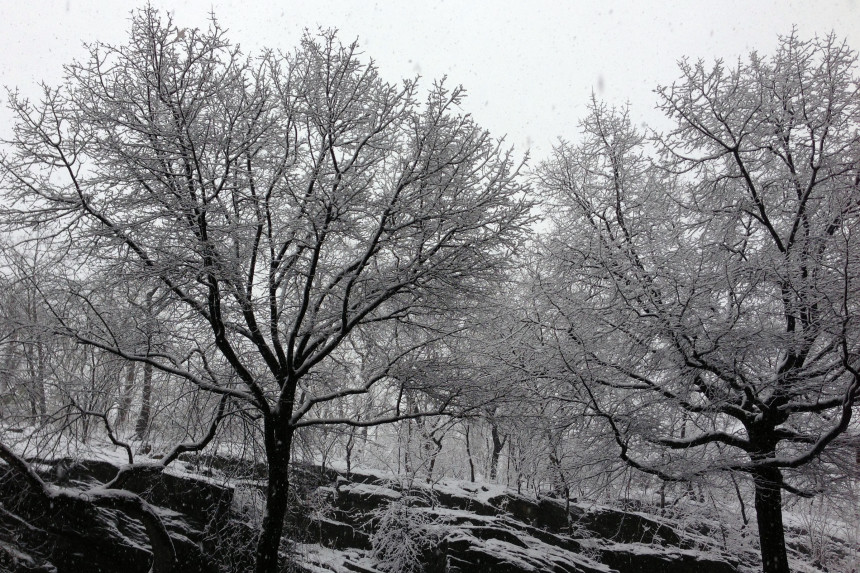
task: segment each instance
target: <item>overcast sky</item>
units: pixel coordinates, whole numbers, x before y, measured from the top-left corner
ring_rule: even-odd
[[[855,49],[860,49],[860,0],[823,1],[732,1],[670,0],[590,1],[532,0],[528,2],[451,0],[353,1],[340,0],[236,1],[229,0],[172,2],[153,0],[152,5],[172,12],[179,27],[204,27],[210,9],[247,53],[264,46],[285,50],[294,49],[304,28],[336,27],[343,43],[358,38],[366,56],[374,59],[389,82],[420,74],[427,83],[446,74],[452,84],[462,84],[470,94],[463,107],[497,136],[505,134],[520,152],[530,147],[535,160],[545,155],[559,136],[576,138],[578,123],[592,92],[614,105],[629,102],[636,121],[656,122],[654,88],[677,79],[677,60],[683,57],[734,60],[754,49],[763,54],[773,53],[779,34],[786,35],[795,24],[802,38],[834,32]],[[33,93],[38,80],[56,83],[61,77],[63,64],[83,55],[82,42],[97,40],[120,44],[127,38],[129,11],[143,3],[120,0],[0,0],[0,84],[19,87],[24,94]],[[4,108],[0,114],[0,138],[10,133],[10,115]]]

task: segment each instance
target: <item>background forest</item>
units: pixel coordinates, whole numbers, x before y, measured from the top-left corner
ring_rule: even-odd
[[[147,8],[135,13],[126,45],[90,44],[88,58],[68,64],[64,81],[31,100],[8,93],[17,121],[0,152],[0,480],[16,480],[51,504],[90,504],[124,511],[145,525],[156,572],[172,570],[174,557],[158,512],[124,486],[138,475],[166,471],[182,455],[197,452],[266,463],[254,570],[278,571],[293,466],[306,462],[345,471],[374,469],[432,484],[444,478],[500,484],[525,495],[631,504],[677,515],[709,516],[721,524],[725,549],[754,548],[766,573],[790,571],[785,520],[805,520],[809,537],[806,566],[840,570],[858,556],[833,556],[826,537],[834,534],[857,546],[860,432],[853,416],[860,391],[860,101],[856,53],[836,36],[806,39],[791,33],[775,41],[773,52],[732,63],[680,61],[677,80],[656,90],[657,103],[673,127],[659,133],[638,125],[634,110],[612,107],[593,97],[583,122],[547,157],[525,158],[473,122],[463,88],[414,78],[390,83],[358,49],[331,32],[308,33],[292,53],[243,54],[214,19],[203,29],[180,28],[165,14]],[[122,455],[124,468],[96,488],[57,484],[39,471],[45,459],[99,455]],[[2,529],[3,544],[17,534]]]

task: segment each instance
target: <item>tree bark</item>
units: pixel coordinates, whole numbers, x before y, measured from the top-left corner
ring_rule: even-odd
[[[490,465],[490,480],[492,481],[496,479],[497,476],[499,457],[508,437],[500,437],[499,431],[497,426],[494,422],[491,427],[492,447]]]
[[[38,412],[39,416],[44,417],[47,411],[46,404],[45,386],[46,372],[46,365],[47,359],[45,355],[45,349],[43,344],[40,340],[37,347],[37,358],[38,362],[37,371],[37,378],[34,382]]]
[[[150,422],[151,413],[152,378],[153,366],[147,362],[144,367],[143,385],[142,394],[142,402],[140,411],[135,426],[135,436],[137,440],[143,441],[147,439]]]
[[[12,403],[14,408],[15,396],[15,377],[20,359],[19,354],[15,350],[17,339],[17,331],[13,330],[6,346],[8,351],[0,367],[0,417],[6,416],[2,408]]]
[[[120,430],[125,426],[131,407],[135,376],[136,366],[136,362],[130,362],[126,367],[126,375],[123,387],[115,424],[117,429]]]
[[[27,385],[27,390],[31,413],[33,418],[44,416],[46,409],[44,386],[45,366],[45,358],[41,340],[37,340],[36,342],[25,345],[24,352],[27,363],[29,378]]]
[[[290,452],[294,429],[275,415],[272,419],[266,421],[266,437],[265,444],[269,466],[269,472],[266,496],[266,507],[256,551],[255,573],[276,573],[279,569],[279,549],[288,502]]]
[[[135,426],[135,438],[141,441],[146,440],[148,436],[151,414],[151,405],[152,383],[153,365],[147,361],[144,366],[142,397],[142,405]],[[153,339],[152,325],[151,321],[153,313],[153,300],[158,288],[150,290],[146,295],[145,308],[147,316],[147,321],[145,326],[146,332],[146,350],[147,356],[152,351]]]
[[[433,478],[433,474],[437,458],[442,448],[442,441],[444,436],[442,436],[437,439],[437,438],[430,437],[429,453],[430,455],[428,470],[427,482],[431,483]]]
[[[346,471],[347,479],[349,479],[351,475],[351,463],[352,453],[354,445],[355,429],[353,428],[350,432],[346,444],[345,448],[346,454],[345,458],[346,464]]]
[[[475,470],[474,463],[471,451],[470,442],[470,424],[467,423],[465,426],[465,445],[469,467],[470,473],[470,480],[473,484],[475,481]]]
[[[406,428],[406,437],[404,451],[404,469],[406,474],[410,476],[412,475],[412,461],[410,453],[411,442],[412,442],[411,438],[412,430],[411,432],[412,423],[410,419],[405,420]]]
[[[757,471],[753,476],[755,488],[755,505],[758,524],[763,573],[790,573],[785,544],[781,496],[781,488],[782,476],[778,468],[764,468]]]

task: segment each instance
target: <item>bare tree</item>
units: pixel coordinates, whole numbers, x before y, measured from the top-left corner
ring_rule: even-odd
[[[513,161],[494,139],[458,110],[464,91],[435,84],[420,105],[416,82],[384,83],[373,64],[360,61],[356,45],[340,45],[333,32],[306,36],[295,53],[248,58],[229,42],[219,25],[180,34],[176,26],[149,8],[133,15],[130,42],[123,46],[91,44],[89,59],[68,65],[65,83],[56,88],[45,86],[38,104],[11,95],[18,122],[2,162],[7,206],[3,218],[15,228],[49,224],[66,232],[76,251],[86,254],[89,272],[124,280],[158,282],[175,336],[170,346],[153,353],[126,346],[106,329],[86,330],[67,325],[68,336],[196,385],[199,390],[231,397],[255,408],[261,417],[269,472],[265,514],[257,552],[256,571],[275,572],[287,500],[288,470],[294,433],[300,427],[334,423],[366,426],[427,413],[398,410],[394,402],[372,419],[317,417],[323,405],[399,382],[392,369],[440,332],[441,319],[469,306],[486,284],[496,280],[529,214]],[[366,366],[337,379],[323,375],[334,364],[348,364],[356,346],[371,333],[392,343]],[[405,331],[411,332],[408,343],[399,343]]]
[[[652,163],[644,137],[633,128],[626,111],[611,110],[595,102],[584,124],[582,145],[562,144],[539,171],[540,182],[564,210],[549,246],[551,261],[542,280],[561,356],[577,388],[615,435],[622,457],[633,466],[668,479],[682,479],[716,471],[744,472],[752,478],[764,572],[788,573],[780,492],[816,493],[800,469],[822,464],[827,452],[851,426],[852,410],[860,393],[858,311],[860,260],[860,108],[855,53],[831,36],[804,42],[793,35],[783,38],[773,58],[754,55],[734,68],[681,62],[681,80],[658,90],[661,106],[677,127],[656,139],[660,165]]]

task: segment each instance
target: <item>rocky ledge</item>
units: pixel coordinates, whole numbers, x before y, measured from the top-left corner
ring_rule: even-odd
[[[425,573],[517,573],[530,572],[579,573],[731,573],[738,571],[738,562],[722,552],[705,535],[681,530],[671,523],[643,513],[543,498],[537,500],[491,485],[446,481],[430,485],[422,483],[403,484],[378,476],[354,473],[349,480],[341,476],[311,492],[317,509],[307,513],[300,530],[307,532],[303,543],[297,548],[297,561],[304,570],[314,573],[331,572],[382,573],[408,569],[407,558],[418,562]]]
[[[532,499],[496,485],[446,481],[438,483],[409,483],[368,473],[353,473],[348,478],[333,471],[299,466],[294,470],[294,502],[287,529],[291,538],[284,546],[293,570],[309,573],[389,573],[396,571],[495,573],[553,572],[564,573],[734,573],[740,564],[718,548],[706,533],[687,530],[676,523],[641,512],[544,498]],[[233,465],[185,460],[169,471],[131,481],[126,486],[155,507],[171,535],[182,573],[242,572],[250,569],[255,534],[254,523],[261,492],[260,468],[252,465],[245,475]],[[151,555],[143,524],[113,509],[87,507],[49,507],[27,496],[11,474],[0,463],[0,571],[79,573],[120,571],[146,573]],[[57,460],[41,463],[43,476],[61,481],[65,487],[87,487],[110,480],[120,468],[104,461]]]

